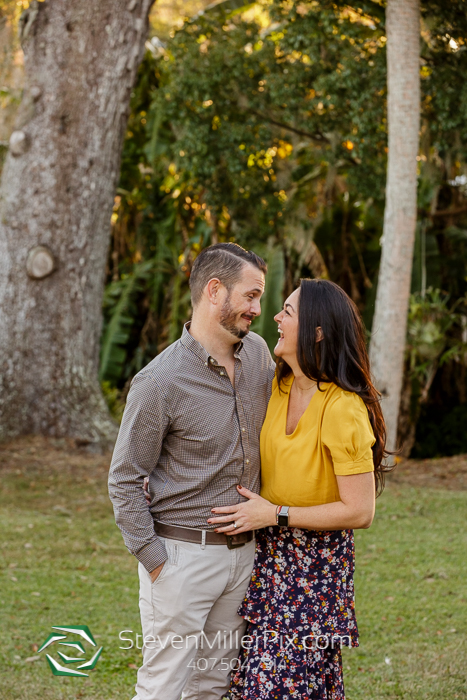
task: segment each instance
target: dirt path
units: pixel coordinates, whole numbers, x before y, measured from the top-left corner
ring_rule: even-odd
[[[387,483],[405,484],[420,487],[426,487],[435,489],[452,490],[467,490],[467,454],[446,457],[434,459],[418,460],[405,460],[399,463],[394,471],[387,478]]]
[[[20,473],[36,478],[41,474],[50,474],[60,472],[71,473],[78,477],[84,474],[95,477],[103,477],[108,470],[111,458],[111,452],[103,455],[90,454],[82,449],[78,449],[72,440],[46,438],[37,436],[30,436],[20,438],[8,443],[0,443],[0,471]]]
[[[77,449],[72,441],[48,439],[41,437],[24,437],[9,443],[0,444],[0,471],[6,472],[13,471],[36,476],[40,473],[50,473],[58,471],[64,471],[82,474],[105,477],[112,454],[98,455],[89,454],[81,449]],[[399,463],[394,471],[387,478],[387,484],[409,485],[447,490],[467,490],[467,455],[456,456],[429,460],[405,460]]]

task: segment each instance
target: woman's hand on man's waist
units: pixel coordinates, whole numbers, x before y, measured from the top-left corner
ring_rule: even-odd
[[[207,523],[218,525],[215,531],[228,534],[236,534],[266,527],[276,525],[276,514],[277,506],[258,495],[241,486],[237,486],[238,493],[249,500],[231,506],[217,507],[212,509],[213,516],[208,519]]]

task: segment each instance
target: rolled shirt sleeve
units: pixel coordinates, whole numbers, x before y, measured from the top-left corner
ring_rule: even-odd
[[[167,410],[167,401],[162,390],[150,372],[144,370],[133,378],[111,463],[109,475],[109,494],[113,505],[116,522],[122,533],[126,547],[144,566],[150,572],[167,560],[167,553],[162,540],[155,534],[153,518],[143,492],[143,482],[145,477],[150,475],[158,463],[164,438],[169,428],[170,420]]]
[[[372,449],[375,439],[365,404],[359,395],[349,392],[343,392],[326,411],[322,429],[322,442],[328,449],[331,455],[335,475],[341,476],[364,473],[374,471],[374,466]]]

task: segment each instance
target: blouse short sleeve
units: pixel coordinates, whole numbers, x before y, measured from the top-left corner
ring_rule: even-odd
[[[349,392],[342,392],[332,404],[327,407],[323,415],[322,432],[322,442],[329,450],[336,475],[351,475],[374,471],[372,449],[375,439],[365,404],[359,395]]]

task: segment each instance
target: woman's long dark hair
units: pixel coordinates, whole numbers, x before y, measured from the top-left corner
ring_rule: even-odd
[[[371,380],[369,360],[366,346],[364,325],[356,305],[340,287],[331,281],[319,279],[302,279],[300,285],[299,307],[298,316],[299,321],[297,357],[300,368],[307,377],[316,381],[320,390],[320,383],[332,382],[344,390],[355,393],[362,398],[367,408],[370,421],[376,441],[372,448],[375,471],[376,494],[380,495],[384,488],[385,473],[393,468],[383,465],[383,459],[391,453],[385,450],[386,436],[386,429],[380,402],[380,395]],[[282,379],[290,375],[292,371],[288,364],[279,358],[277,364],[277,379],[280,388]],[[317,343],[316,330],[320,326],[324,337]]]

